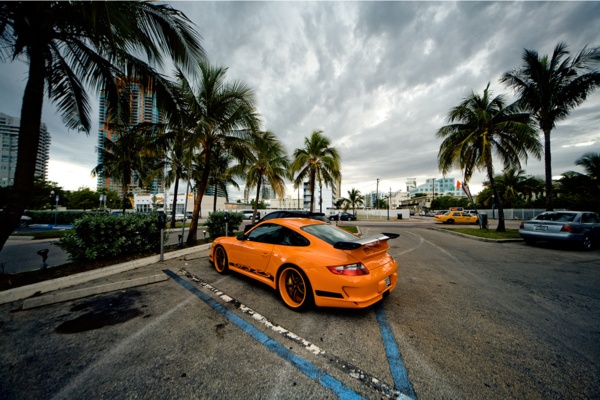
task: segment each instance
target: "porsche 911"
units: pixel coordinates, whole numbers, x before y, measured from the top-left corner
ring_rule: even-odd
[[[364,308],[373,305],[395,289],[398,279],[396,262],[388,252],[389,248],[388,240],[396,238],[398,234],[384,233],[362,238],[324,222],[305,218],[280,218],[262,222],[243,235],[235,237],[220,237],[214,240],[209,251],[209,259],[218,273],[225,274],[231,271],[248,276],[267,285],[276,290],[286,306],[295,310],[302,310],[312,306],[348,308]]]

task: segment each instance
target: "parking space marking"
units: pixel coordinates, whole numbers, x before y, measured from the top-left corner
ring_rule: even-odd
[[[395,389],[399,391],[403,396],[400,398],[415,399],[416,397],[405,366],[392,330],[381,303],[375,305],[375,311],[382,338],[386,352],[391,373],[393,377]]]
[[[208,305],[254,339],[265,346],[269,350],[290,363],[311,379],[315,380],[325,387],[333,391],[336,395],[342,399],[361,399],[362,397],[341,382],[324,372],[320,370],[311,363],[304,359],[296,355],[278,342],[270,338],[252,325],[228,310],[222,305],[184,279],[170,270],[163,270],[169,277],[206,303]]]
[[[233,305],[240,311],[250,316],[256,321],[260,323],[269,329],[295,342],[314,354],[325,357],[330,362],[337,368],[348,375],[353,379],[357,380],[365,385],[389,398],[401,398],[401,393],[381,380],[377,378],[335,355],[327,353],[324,350],[281,326],[273,323],[265,317],[246,306],[208,283],[202,279],[182,269],[187,277],[213,293],[225,302]]]

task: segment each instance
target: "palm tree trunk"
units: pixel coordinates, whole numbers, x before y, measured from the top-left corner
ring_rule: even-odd
[[[196,244],[197,240],[198,219],[200,215],[200,211],[203,195],[206,190],[207,185],[209,177],[210,167],[210,157],[206,154],[210,154],[210,149],[206,149],[204,157],[204,169],[200,180],[197,185],[196,197],[194,201],[194,209],[186,244],[191,246]]]
[[[252,223],[254,223],[256,219],[258,205],[260,194],[261,185],[262,181],[262,177],[260,177],[258,178],[257,187],[257,192],[255,200],[255,203],[253,208],[253,212]]]
[[[213,202],[213,212],[216,212],[218,196],[217,197],[218,192],[217,189],[217,185],[218,184],[214,183],[214,187]]]
[[[176,173],[174,187],[174,191],[172,207],[172,216],[171,220],[170,225],[171,228],[175,228],[176,221],[175,220],[176,211],[177,199],[178,187],[179,181],[179,177]],[[165,190],[166,192],[166,187]],[[185,209],[184,212],[185,214]]]
[[[495,200],[498,211],[498,224],[496,232],[505,232],[505,221],[503,204],[501,196],[499,194],[497,186],[495,181],[493,177],[493,171],[491,165],[488,165],[488,177],[493,190]]]
[[[550,135],[551,131],[548,129],[544,129],[544,141],[545,163],[545,175],[546,197],[546,211],[553,211],[553,185],[552,178],[551,155],[551,146]]]
[[[32,195],[36,160],[38,151],[44,92],[44,79],[45,75],[44,52],[40,49],[32,47],[29,51],[30,58],[28,79],[24,93],[20,119],[17,162],[12,193],[3,211],[0,215],[0,251],[12,232],[18,225],[21,216],[28,205]]]
[[[309,190],[311,194],[310,208],[310,212],[314,212],[314,202],[315,192],[314,194],[315,188],[315,175],[314,171],[310,171],[309,186]]]

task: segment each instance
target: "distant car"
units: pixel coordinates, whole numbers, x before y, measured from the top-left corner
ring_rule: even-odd
[[[180,222],[184,221],[185,217],[185,215],[181,213],[177,213],[176,215],[175,213],[175,220],[176,222]],[[169,215],[169,221],[170,219],[172,214],[170,212]]]
[[[329,221],[337,221],[338,219],[338,214],[341,221],[353,221],[357,219],[357,218],[354,214],[346,212],[341,212],[343,213],[331,215],[328,217]]]
[[[429,211],[425,213],[425,216],[431,217],[435,217],[436,216],[436,212],[434,211]]]
[[[519,232],[520,235],[527,244],[533,244],[538,241],[556,241],[569,242],[577,244],[584,250],[589,250],[597,243],[600,238],[600,216],[594,212],[562,211],[551,211],[542,213],[531,220],[521,222]]]
[[[253,216],[254,212],[253,210],[243,210],[241,211],[244,216],[244,219],[251,220]],[[260,211],[257,211],[257,219],[260,219]]]
[[[459,223],[474,224],[478,222],[478,217],[469,213],[461,211],[449,211],[442,215],[437,215],[433,218],[434,222],[438,222],[450,224]]]
[[[278,211],[273,211],[267,214],[261,219],[253,224],[249,224],[244,227],[244,233],[245,233],[260,222],[277,218],[308,218],[325,222],[327,222],[327,220],[324,213],[319,213],[307,211],[295,210],[280,210]]]
[[[389,253],[388,239],[398,238],[397,234],[383,233],[361,238],[328,223],[306,218],[279,218],[261,222],[246,234],[236,237],[220,237],[214,240],[209,251],[209,260],[220,275],[233,271],[261,282],[276,290],[286,306],[294,310],[300,310],[312,306],[347,308],[363,308],[371,306],[395,289],[398,280],[397,263]]]

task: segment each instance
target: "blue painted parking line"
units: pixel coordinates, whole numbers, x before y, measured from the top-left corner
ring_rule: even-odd
[[[394,388],[400,392],[406,398],[415,399],[416,397],[410,381],[398,347],[392,330],[386,315],[385,315],[381,302],[375,306],[375,311],[381,334],[390,367],[390,369],[394,382]]]
[[[320,370],[308,361],[296,355],[278,342],[270,338],[252,325],[227,309],[208,295],[199,290],[199,289],[170,270],[163,270],[163,272],[226,318],[232,323],[263,345],[272,352],[289,362],[307,376],[312,379],[317,381],[323,386],[331,390],[341,399],[361,399],[363,398],[350,388],[331,376]]]

